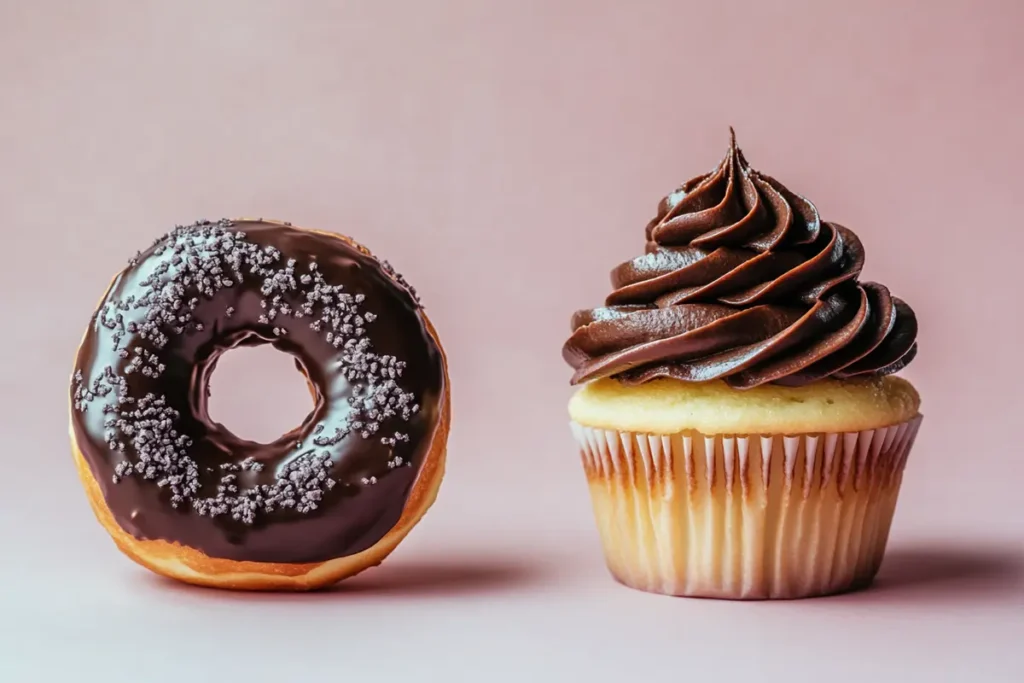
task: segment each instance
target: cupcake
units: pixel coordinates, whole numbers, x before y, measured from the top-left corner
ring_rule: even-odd
[[[562,355],[575,371],[571,382],[580,387],[569,402],[572,429],[579,445],[607,564],[616,579],[633,588],[672,595],[743,599],[796,598],[838,593],[869,585],[881,565],[906,461],[921,422],[919,396],[909,381],[893,376],[915,356],[917,325],[913,310],[881,284],[860,281],[865,252],[856,234],[839,224],[821,221],[814,204],[749,166],[733,137],[727,155],[712,172],[693,178],[664,198],[646,229],[645,253],[612,270],[612,291],[602,307],[576,312]]]

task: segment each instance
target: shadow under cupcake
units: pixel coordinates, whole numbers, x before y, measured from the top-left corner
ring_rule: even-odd
[[[713,172],[691,179],[661,201],[656,217],[646,226],[646,253],[612,270],[613,288],[604,307],[576,312],[562,355],[576,371],[571,382],[583,385],[569,403],[572,428],[580,447],[608,567],[619,581],[634,588],[673,595],[743,599],[814,597],[851,590],[870,584],[881,565],[906,460],[921,422],[919,396],[909,382],[893,376],[915,356],[917,325],[912,309],[879,284],[859,281],[865,254],[856,235],[840,225],[821,221],[813,204],[748,165],[733,136],[728,154]]]

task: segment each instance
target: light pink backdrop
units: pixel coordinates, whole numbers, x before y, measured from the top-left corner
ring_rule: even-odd
[[[0,1],[0,292],[5,324],[0,369],[3,463],[0,492],[0,680],[206,681],[214,677],[324,680],[620,680],[647,675],[733,681],[745,672],[769,680],[1024,680],[1019,641],[1024,635],[1022,457],[1021,283],[1024,275],[1021,164],[1024,147],[1024,4],[1009,1],[705,2],[460,1],[408,2]],[[920,355],[907,373],[924,394],[925,425],[912,458],[879,587],[863,594],[803,603],[747,605],[659,598],[622,589],[606,577],[564,409],[569,373],[558,355],[570,312],[604,298],[609,268],[641,251],[644,225],[664,192],[720,160],[732,124],[751,163],[814,200],[825,217],[856,229],[868,249],[867,274],[913,304],[922,322]],[[96,298],[129,255],[176,222],[255,214],[349,233],[392,261],[422,293],[450,356],[455,401],[449,472],[437,506],[388,564],[336,593],[298,598],[222,595],[158,582],[120,557],[89,513],[67,453],[65,391],[74,349]],[[216,380],[238,400],[225,402],[226,420],[240,432],[261,428],[290,394],[253,398],[244,363]],[[294,379],[276,363],[272,381]]]

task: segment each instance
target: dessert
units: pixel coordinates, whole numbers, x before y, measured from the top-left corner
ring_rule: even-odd
[[[382,562],[421,518],[435,498],[442,479],[449,422],[449,388],[445,358],[440,342],[413,289],[386,264],[349,238],[259,219],[197,223],[176,228],[137,256],[113,280],[92,318],[77,353],[71,384],[70,434],[75,462],[95,514],[122,552],[155,572],[190,583],[233,589],[317,589]],[[230,348],[267,343],[292,356],[310,386],[316,406],[302,424],[268,445],[246,441],[211,419],[207,411],[208,383],[219,357]]]
[[[821,220],[814,205],[776,180],[751,168],[732,136],[728,154],[712,172],[690,179],[664,199],[646,229],[646,252],[612,270],[613,290],[602,307],[576,312],[562,355],[575,371],[571,383],[583,385],[569,402],[572,425],[581,449],[606,558],[613,576],[634,588],[677,595],[731,598],[788,598],[836,593],[869,584],[881,563],[906,458],[920,424],[920,398],[908,381],[891,376],[914,359],[918,324],[911,308],[880,284],[859,281],[865,254],[859,238],[846,227]]]

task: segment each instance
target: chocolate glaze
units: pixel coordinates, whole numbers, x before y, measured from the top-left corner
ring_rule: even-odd
[[[903,368],[915,356],[917,324],[912,309],[879,284],[857,281],[864,263],[864,250],[855,233],[840,225],[821,221],[814,204],[750,167],[732,136],[729,152],[713,172],[690,179],[660,202],[657,214],[646,226],[646,253],[612,270],[613,289],[604,307],[579,311],[572,317],[573,334],[563,347],[563,357],[576,370],[572,384],[610,376],[631,385],[663,376],[696,382],[721,379],[739,390],[767,383],[802,385],[827,377],[889,374]]]
[[[267,321],[262,277],[248,277],[207,296],[197,295],[191,323],[180,335],[162,326],[168,341],[160,348],[131,330],[120,337],[104,322],[104,306],[142,295],[154,270],[174,257],[165,237],[116,277],[92,319],[77,356],[71,417],[76,442],[118,524],[137,539],[179,542],[217,558],[284,563],[317,562],[357,553],[375,544],[397,523],[430,445],[445,391],[442,355],[427,329],[414,293],[387,265],[336,237],[260,221],[219,225],[245,233],[244,241],[279,250],[282,262],[295,258],[298,273],[314,261],[327,284],[343,286],[345,293],[365,295],[365,309],[377,317],[365,322],[366,334],[378,356],[390,355],[405,363],[398,382],[419,404],[406,421],[399,416],[382,417],[377,433],[362,435],[348,423],[354,384],[343,376],[342,351],[310,326],[310,318],[282,315]],[[315,391],[315,408],[300,426],[268,445],[244,440],[210,419],[207,410],[208,382],[219,356],[232,347],[267,344],[293,355]],[[110,447],[110,420],[103,408],[117,403],[117,390],[101,396],[79,389],[90,386],[109,367],[132,397],[159,393],[178,414],[177,431],[191,440],[186,453],[197,464],[200,488],[194,500],[174,500],[169,486],[141,475],[118,476],[118,463],[138,461],[138,453],[130,440],[122,451]],[[317,435],[332,435],[336,427],[352,431],[338,442],[314,449],[328,457],[326,471],[336,484],[324,488],[308,509],[280,506],[246,521],[229,514],[199,514],[199,496],[214,496],[223,476],[221,465],[236,473],[234,484],[243,489],[272,485],[283,467],[314,446]],[[131,360],[115,348],[152,350],[163,368],[158,377],[124,370]],[[302,301],[300,291],[285,296],[294,310]],[[124,318],[145,319],[146,310],[123,311]],[[232,467],[249,458],[258,466],[249,469]],[[390,442],[385,437],[396,432],[409,438]]]

